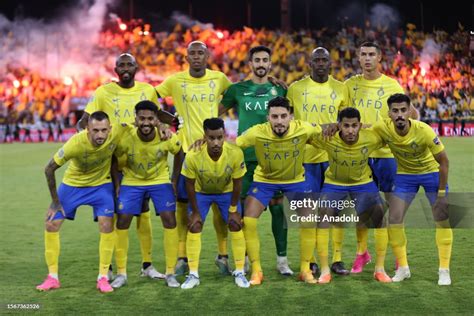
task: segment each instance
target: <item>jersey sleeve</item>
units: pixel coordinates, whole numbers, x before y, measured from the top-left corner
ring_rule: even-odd
[[[173,134],[171,138],[168,140],[167,141],[167,149],[171,154],[175,155],[180,151],[181,147],[181,143],[179,140],[177,135],[175,134]]]
[[[188,154],[186,156],[182,167],[181,174],[187,178],[192,179],[196,179],[196,172],[193,163],[193,155]]]
[[[239,148],[238,147],[236,151],[235,149],[235,155],[234,166],[232,176],[233,179],[237,179],[242,178],[245,174],[247,170],[246,171],[246,166],[244,160],[244,156],[243,151]]]
[[[76,145],[76,139],[78,134],[76,134],[59,149],[56,153],[53,158],[56,164],[60,166],[64,165],[65,163],[74,157],[74,156],[77,152],[79,146]]]
[[[231,85],[224,93],[223,97],[221,101],[221,102],[224,106],[224,107],[228,109],[236,106],[237,105],[236,100],[236,90],[237,90],[235,85]]]
[[[349,107],[350,103],[349,89],[348,89],[347,85],[343,84],[342,87],[342,92],[343,96],[341,104],[339,106],[338,111],[340,111],[347,107]]]
[[[220,89],[219,94],[221,94],[229,88],[232,84],[232,83],[225,74],[222,73],[222,75],[219,80],[220,82]]]
[[[373,132],[376,135],[384,142],[388,137],[386,121],[379,121],[370,127],[369,130]]]
[[[97,89],[90,98],[89,101],[86,106],[84,111],[90,115],[91,114],[95,112],[100,110],[100,108],[98,100],[100,97],[100,89]]]
[[[425,126],[423,129],[424,137],[425,135],[425,140],[429,149],[433,155],[436,155],[443,151],[445,148],[443,144],[439,138],[431,128],[430,126]]]
[[[156,92],[158,93],[161,98],[164,98],[172,95],[172,90],[174,79],[174,77],[172,76],[163,81],[162,83],[155,87]]]
[[[255,145],[256,136],[257,136],[259,130],[259,126],[257,125],[247,130],[241,135],[237,137],[236,141],[236,145],[242,148],[247,148]]]

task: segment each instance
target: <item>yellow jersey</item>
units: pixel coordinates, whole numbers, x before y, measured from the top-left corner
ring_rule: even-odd
[[[204,133],[203,128],[203,121],[208,118],[218,117],[218,108],[221,98],[222,93],[232,84],[224,73],[207,69],[204,77],[196,78],[192,77],[188,71],[179,72],[171,76],[155,88],[161,98],[171,96],[177,113],[184,119],[183,128],[179,130],[179,135],[183,145],[183,151],[187,152],[189,147],[197,140],[203,138]]]
[[[389,117],[387,112],[389,111],[387,101],[390,96],[397,93],[404,93],[404,91],[400,84],[394,79],[382,74],[379,78],[372,80],[365,79],[361,74],[347,79],[344,84],[345,84],[348,90],[350,100],[348,106],[355,107],[360,111],[361,117],[361,122],[364,124],[374,124]],[[387,145],[379,150],[376,151],[370,156],[374,158],[394,158]]]
[[[423,122],[415,120],[409,119],[410,123],[410,128],[407,135],[401,137],[396,131],[392,119],[387,119],[374,125],[373,129],[388,145],[396,158],[397,164],[397,174],[425,174],[439,171],[439,165],[433,156],[438,154],[444,150],[444,146],[430,126]]]
[[[71,161],[63,177],[63,183],[76,187],[83,187],[98,186],[111,181],[110,173],[112,156],[116,148],[125,129],[121,124],[113,125],[108,137],[104,143],[97,147],[92,145],[88,137],[88,131],[84,130],[72,136],[59,150],[53,157],[55,163],[60,166],[64,165],[67,161]]]
[[[291,120],[289,126],[287,133],[282,137],[275,135],[269,122],[256,125],[246,131],[236,139],[236,143],[239,147],[246,148],[254,145],[258,163],[254,175],[254,181],[267,183],[280,184],[287,184],[300,182],[304,181],[304,169],[303,164],[305,148],[308,141],[318,133],[322,131],[318,125],[313,126],[309,123],[299,120]]]
[[[290,105],[294,108],[294,118],[300,120],[306,121],[314,125],[321,124],[337,123],[338,114],[340,107],[344,107],[348,104],[349,98],[347,89],[343,83],[330,76],[325,83],[319,83],[315,81],[309,76],[304,78],[291,84],[287,93],[287,97],[290,101]],[[317,151],[312,145],[307,145],[304,159],[304,163],[319,163],[328,161],[328,154],[324,151]]]
[[[181,173],[184,176],[190,179],[195,179],[195,186],[196,192],[207,194],[219,194],[233,192],[233,179],[238,179],[243,177],[246,173],[246,169],[243,152],[240,148],[224,141],[222,154],[216,162],[209,155],[207,149],[207,145],[202,146],[199,151],[191,151],[186,154]]]
[[[109,117],[111,124],[117,124],[121,123],[134,124],[135,120],[135,107],[138,102],[145,100],[150,100],[159,106],[157,95],[152,85],[141,82],[135,82],[134,86],[130,88],[122,88],[115,82],[110,82],[97,88],[86,107],[85,112],[89,114],[98,111],[104,111]]]
[[[161,140],[157,129],[156,136],[152,141],[146,142],[142,141],[138,135],[138,131],[136,127],[129,126],[125,131],[118,145],[115,155],[120,157],[125,155],[126,159],[123,169],[123,178],[121,183],[124,185],[137,186],[143,186],[170,183],[170,175],[167,158],[169,152],[174,155],[179,152],[181,145],[176,134],[173,134],[171,138],[167,140]]]
[[[368,163],[370,154],[376,150],[384,146],[384,142],[378,134],[369,129],[361,129],[359,133],[359,140],[354,144],[350,145],[344,142],[338,133],[332,137],[328,142],[324,140],[322,134],[320,134],[312,140],[311,144],[326,151],[329,157],[329,166],[325,173],[325,183],[343,186],[352,186],[365,184],[373,181],[371,170]]]

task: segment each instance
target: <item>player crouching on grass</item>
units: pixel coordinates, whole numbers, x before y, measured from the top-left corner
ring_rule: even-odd
[[[176,264],[178,253],[178,236],[175,213],[176,208],[175,195],[170,180],[170,175],[167,162],[168,152],[176,156],[181,150],[181,145],[177,135],[173,134],[170,139],[163,140],[157,128],[159,108],[151,101],[145,100],[137,103],[135,107],[135,126],[127,126],[115,153],[116,157],[126,157],[123,168],[123,177],[121,184],[117,181],[115,185],[118,198],[117,209],[118,216],[116,234],[117,232],[116,257],[118,273],[111,285],[115,288],[119,288],[127,283],[127,256],[129,244],[128,230],[133,217],[141,215],[143,202],[146,197],[151,197],[157,214],[161,218],[164,230],[164,246],[166,262],[166,282],[169,287],[180,287],[174,275],[174,268]]]
[[[217,118],[205,119],[203,125],[206,144],[199,149],[186,155],[181,173],[185,177],[186,189],[189,199],[188,213],[190,214],[186,244],[186,252],[188,257],[189,273],[185,281],[181,286],[182,289],[190,289],[199,285],[200,281],[198,271],[201,248],[201,234],[204,222],[212,204],[216,204],[224,220],[228,225],[231,234],[232,248],[236,268],[233,274],[237,285],[242,288],[248,288],[250,284],[244,275],[245,253],[246,249],[244,235],[242,230],[241,207],[239,201],[243,177],[246,171],[243,153],[240,148],[225,141],[224,120]]]
[[[36,287],[39,291],[46,291],[59,288],[58,267],[60,248],[59,231],[65,218],[73,220],[78,207],[82,205],[88,205],[93,207],[94,218],[98,220],[100,233],[99,254],[99,274],[97,280],[97,288],[102,292],[113,292],[107,276],[116,238],[113,225],[114,207],[114,196],[110,173],[111,168],[112,156],[124,131],[124,126],[118,124],[111,127],[109,119],[106,113],[99,111],[91,114],[87,125],[87,129],[76,134],[55,154],[46,167],[45,172],[52,201],[46,215],[45,232],[45,257],[49,272],[44,282]],[[56,187],[55,171],[67,162],[71,161],[64,175],[63,180],[57,191]]]

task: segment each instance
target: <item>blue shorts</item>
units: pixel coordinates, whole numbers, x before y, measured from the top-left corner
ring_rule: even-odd
[[[295,183],[287,184],[274,184],[258,182],[254,181],[251,185],[247,195],[255,197],[264,207],[267,207],[270,201],[275,194],[277,192],[281,191],[283,194],[292,192],[295,193],[301,193],[305,191],[305,181]]]
[[[227,223],[228,221],[229,207],[231,206],[231,202],[232,192],[219,194],[205,194],[196,192],[197,205],[203,222],[204,222],[211,206],[214,202],[217,205],[223,219]],[[237,203],[237,210],[240,214],[242,213],[241,208],[241,203]],[[192,212],[191,203],[188,203],[188,212],[190,213]]]
[[[392,192],[393,190],[394,183],[397,170],[397,166],[395,158],[369,158],[369,165],[372,171],[374,183],[375,182],[381,192]]]
[[[120,192],[118,199],[118,207],[117,214],[123,214],[140,215],[142,211],[142,207],[144,199],[151,197],[155,208],[156,216],[161,212],[172,211],[176,211],[176,204],[174,192],[171,184],[167,183],[162,184],[143,186],[137,186],[121,185]]]
[[[185,183],[186,183],[185,178],[182,174],[180,174],[178,179],[177,190],[177,200],[180,201],[188,201],[188,197]]]
[[[324,181],[324,176],[325,172],[329,165],[329,162],[324,162],[320,163],[311,163],[303,164],[305,171],[305,180],[306,192],[311,192],[316,193],[321,191]]]
[[[367,210],[378,204],[382,205],[383,201],[380,196],[379,190],[374,182],[370,182],[366,184],[350,186],[343,186],[330,184],[326,183],[323,185],[321,199],[333,201],[338,201],[337,204],[341,205],[340,201],[344,201],[348,196],[353,202],[353,206],[358,214],[362,214]],[[339,211],[346,208],[341,206],[335,209]]]
[[[64,217],[61,212],[57,212],[52,220],[65,219],[74,220],[77,208],[82,205],[88,205],[93,207],[94,219],[96,221],[98,216],[113,217],[114,213],[114,191],[112,183],[108,183],[97,186],[89,187],[77,187],[71,186],[61,183],[58,189],[58,194],[59,200],[65,212],[66,216]]]
[[[395,184],[394,193],[395,195],[408,203],[411,203],[415,197],[418,191],[420,186],[424,186],[425,194],[429,201],[432,206],[435,202],[437,197],[437,193],[439,188],[439,172],[434,172],[432,173],[424,174],[420,175],[414,174],[397,174],[395,178]],[[446,192],[448,192],[448,185],[446,185]]]

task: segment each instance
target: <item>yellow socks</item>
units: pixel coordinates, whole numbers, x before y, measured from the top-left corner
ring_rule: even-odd
[[[248,217],[244,217],[244,225],[243,230],[245,238],[246,244],[247,253],[251,262],[252,266],[252,275],[262,271],[260,260],[260,245],[257,228],[257,218]]]
[[[176,265],[178,253],[178,232],[177,227],[170,229],[164,228],[164,248],[165,252],[166,270],[166,275],[174,274],[175,265]]]
[[[361,228],[357,227],[356,229],[357,243],[357,254],[360,255],[364,254],[367,250],[368,232],[368,228],[362,227]]]
[[[52,232],[44,231],[45,249],[45,255],[46,263],[48,267],[49,274],[53,274],[58,275],[58,265],[60,250],[60,243],[59,232]]]
[[[300,228],[300,273],[302,273],[310,271],[309,265],[311,258],[313,254],[316,241],[316,228]]]
[[[99,275],[103,276],[107,275],[112,258],[114,246],[116,241],[116,234],[114,230],[113,232],[109,233],[100,233],[99,252],[99,262],[100,260],[99,269]]]
[[[187,231],[188,217],[187,210],[188,204],[183,202],[177,202],[176,215],[178,235],[178,258],[186,258],[186,247]]]
[[[436,243],[438,248],[439,260],[439,269],[449,269],[451,254],[453,239],[453,232],[449,225],[448,220],[444,221],[436,222]]]
[[[243,272],[244,268],[245,260],[245,256],[246,248],[244,234],[242,230],[234,232],[230,232],[231,238],[232,251],[234,259],[236,272],[237,271],[239,271]]]
[[[342,244],[344,237],[344,228],[338,227],[332,227],[331,229],[332,241],[332,251],[333,253],[332,262],[338,262],[342,261]]]
[[[211,208],[213,212],[213,223],[216,233],[218,248],[218,254],[221,255],[228,255],[227,243],[228,231],[227,225],[224,221],[219,210],[219,209],[216,204],[212,203]]]
[[[142,262],[152,262],[151,254],[152,246],[152,235],[151,218],[150,211],[143,213],[137,218],[137,230],[138,236],[140,243],[142,258]]]
[[[394,254],[397,260],[400,267],[408,267],[406,248],[407,241],[406,240],[405,229],[403,224],[391,224],[388,229],[389,234],[389,238],[392,248]]]
[[[189,269],[190,273],[193,273],[197,275],[199,266],[199,260],[201,249],[201,233],[194,233],[188,232],[187,235],[186,249],[187,253]]]
[[[316,232],[317,246],[317,251],[321,266],[321,273],[324,274],[330,273],[329,266],[328,258],[329,254],[329,229],[327,228],[318,228]]]
[[[387,228],[377,228],[379,229],[374,229],[375,243],[376,258],[375,265],[375,272],[379,272],[384,271],[384,265],[387,248],[388,242],[388,232]]]
[[[129,229],[118,229],[117,227],[116,232],[117,236],[115,254],[115,258],[117,266],[117,273],[119,274],[126,275],[127,269],[127,264],[129,244]]]

